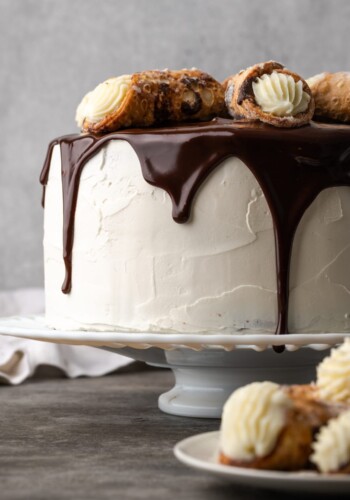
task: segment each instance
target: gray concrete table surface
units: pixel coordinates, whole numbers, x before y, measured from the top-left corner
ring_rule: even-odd
[[[239,487],[204,473],[187,468],[174,457],[172,449],[176,442],[190,435],[218,429],[220,420],[196,419],[172,416],[158,411],[157,398],[160,393],[171,387],[173,376],[169,370],[151,369],[139,363],[115,375],[101,378],[69,380],[62,378],[37,378],[17,387],[0,386],[1,407],[0,420],[0,500],[15,499],[95,499],[162,499],[175,498],[213,500],[229,499],[248,500],[259,498],[280,499],[282,493]],[[282,492],[284,498],[293,497]]]

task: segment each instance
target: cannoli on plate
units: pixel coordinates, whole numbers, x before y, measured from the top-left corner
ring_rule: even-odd
[[[334,73],[324,72],[307,79],[307,82],[310,88],[315,101],[315,119],[329,121],[350,122],[350,72],[340,72]]]
[[[99,134],[109,132],[128,127],[147,127],[171,122],[194,121],[203,121],[225,113],[224,90],[221,84],[208,74],[196,69],[185,69],[178,71],[147,71],[111,78],[100,84],[85,96],[77,109],[76,120],[82,131]]]
[[[292,471],[311,467],[314,463],[320,472],[333,472],[350,473],[350,338],[347,338],[339,347],[332,349],[331,353],[318,365],[316,384],[282,386],[269,381],[252,383],[236,390],[225,403],[221,421],[219,461],[224,464],[249,468]]]
[[[219,461],[224,464],[250,468],[291,471],[298,470],[308,467],[314,436],[322,426],[348,409],[350,407],[340,404],[332,404],[320,400],[317,387],[313,384],[309,385],[281,386],[270,381],[252,383],[235,391],[226,402],[223,411],[220,436],[220,448]]]
[[[299,75],[290,71],[279,63],[272,61],[257,64],[227,78],[223,83],[225,90],[225,99],[228,110],[232,117],[239,119],[245,119],[255,121],[261,121],[279,127],[298,127],[309,123],[313,115],[314,109],[314,103],[309,86]]]
[[[223,411],[220,435],[220,448],[219,461],[224,464],[249,468],[280,470],[297,470],[303,468],[308,463],[313,435],[313,429],[307,416],[302,413],[284,388],[274,383],[266,381],[253,383],[236,390],[226,402]]]

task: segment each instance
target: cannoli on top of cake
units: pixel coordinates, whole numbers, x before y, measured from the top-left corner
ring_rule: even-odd
[[[83,132],[90,132],[98,134],[110,132],[129,127],[147,127],[172,122],[195,121],[209,120],[214,117],[225,114],[224,90],[221,84],[208,74],[194,68],[175,71],[167,70],[160,71],[156,70],[139,72],[131,75],[124,75],[106,80],[85,96],[78,107],[76,115],[76,121]]]
[[[227,108],[233,118],[264,122],[279,127],[293,128],[302,126],[310,122],[314,111],[314,101],[309,87],[305,80],[295,73],[288,70],[281,64],[274,61],[257,64],[227,78],[223,83],[226,90],[225,97]]]
[[[315,107],[314,120],[325,121],[350,123],[350,72],[341,72],[333,73],[325,72],[314,76],[306,80],[310,88],[315,101]]]

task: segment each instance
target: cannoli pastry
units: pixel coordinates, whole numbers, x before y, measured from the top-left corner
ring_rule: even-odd
[[[318,387],[313,382],[312,384],[285,386],[284,389],[289,396],[293,401],[293,403],[300,412],[307,418],[314,434],[320,427],[326,424],[329,420],[338,416],[339,414],[348,409],[348,405],[323,400]]]
[[[147,71],[111,78],[100,84],[85,96],[77,109],[76,120],[82,131],[99,134],[109,132],[128,127],[147,127],[168,122],[196,121],[208,120],[225,112],[224,91],[222,85],[209,75],[197,69],[185,69],[178,71]]]
[[[226,79],[223,84],[225,88],[225,99],[228,110],[231,116],[237,119],[245,119],[255,121],[261,121],[279,127],[299,127],[306,124],[311,120],[314,110],[314,101],[307,83],[298,75],[288,70],[282,65],[273,61],[268,61],[248,68]]]
[[[329,421],[328,424],[322,427],[313,444],[313,453],[310,458],[310,461],[315,464],[318,470],[323,473],[337,473],[350,474],[350,410]]]
[[[315,101],[315,119],[329,121],[350,122],[350,72],[340,72],[334,73],[324,72],[307,79],[307,82],[310,88]]]
[[[298,408],[285,390],[280,386],[271,382],[255,382],[239,389],[234,392],[224,405],[220,435],[220,444],[219,461],[224,464],[249,468],[280,470],[297,470],[306,466],[310,455],[313,436],[313,431],[308,419]]]
[[[348,338],[340,346],[331,350],[331,354],[320,363],[317,368],[317,376],[316,385],[320,398],[326,401],[348,405],[350,405],[350,338]]]

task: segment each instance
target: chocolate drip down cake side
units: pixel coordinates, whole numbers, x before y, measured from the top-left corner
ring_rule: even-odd
[[[45,210],[44,232],[46,320],[49,327],[71,330],[183,333],[275,334],[350,332],[350,79],[347,73],[318,75],[307,82],[281,65],[271,61],[248,68],[220,83],[200,70],[151,71],[109,79],[85,96],[77,111],[77,121],[82,130],[81,134],[61,137],[51,142],[41,177]],[[332,86],[333,77],[344,84]],[[317,121],[312,121],[316,103]]]

